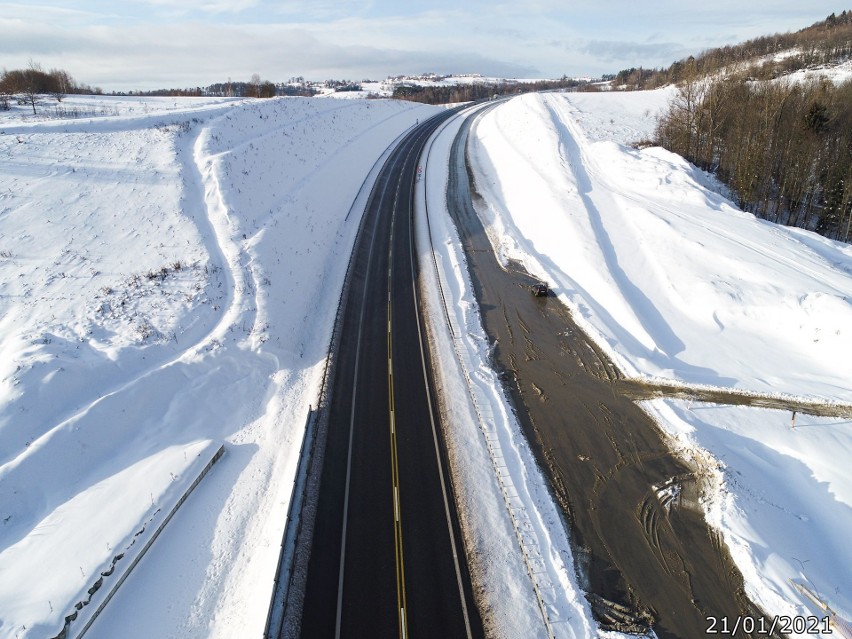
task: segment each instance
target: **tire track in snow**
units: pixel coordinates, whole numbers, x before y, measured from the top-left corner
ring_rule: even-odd
[[[14,486],[39,473],[39,469],[52,468],[58,480],[47,495],[30,493],[35,489],[22,487],[17,492],[25,491],[29,505],[27,513],[15,513],[15,531],[4,535],[0,551],[16,543],[31,533],[49,512],[86,490],[111,473],[104,460],[110,457],[120,457],[127,465],[151,451],[138,450],[138,438],[144,434],[137,428],[143,420],[114,417],[107,422],[100,413],[112,414],[118,412],[117,407],[110,410],[106,405],[156,375],[183,363],[190,364],[197,360],[196,356],[220,334],[227,331],[237,300],[234,292],[242,277],[232,271],[227,272],[226,297],[229,309],[214,326],[193,343],[176,353],[169,353],[129,378],[117,382],[100,395],[47,429],[24,450],[0,469],[0,479],[6,487]],[[215,225],[206,215],[199,215],[199,205],[192,202],[193,192],[197,197],[204,194],[204,176],[193,157],[200,135],[187,139],[176,135],[176,159],[182,166],[186,186],[183,209],[195,222],[211,256],[222,259],[223,263],[228,264],[226,253],[217,235]],[[160,398],[163,403],[156,404],[168,412],[172,401],[168,398]],[[124,442],[123,453],[117,453],[116,442]],[[175,433],[173,438],[181,442],[181,433]],[[209,228],[205,229],[205,221],[209,221]]]

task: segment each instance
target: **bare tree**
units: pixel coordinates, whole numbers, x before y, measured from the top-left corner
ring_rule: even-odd
[[[10,101],[15,89],[12,85],[13,83],[5,67],[0,74],[0,110],[8,111],[10,108]]]
[[[811,229],[829,237],[848,240],[852,222],[852,82],[837,85],[822,81],[793,84],[754,82],[745,76],[684,83],[665,114],[658,121],[656,136],[659,143],[716,175],[730,186],[741,208],[769,220]]]
[[[261,77],[256,73],[251,76],[249,83],[250,97],[260,97]]]
[[[33,110],[33,114],[36,115],[36,106],[40,104],[39,97],[40,81],[40,76],[44,75],[42,70],[41,65],[29,58],[28,67],[21,74],[19,91],[23,96],[25,104],[29,104]]]
[[[69,92],[73,90],[74,82],[70,75],[66,71],[59,69],[52,69],[49,74],[53,84],[51,92],[58,102],[61,102]]]

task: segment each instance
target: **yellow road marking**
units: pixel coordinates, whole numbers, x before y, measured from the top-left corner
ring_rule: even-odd
[[[392,475],[394,510],[395,515],[394,528],[396,567],[397,593],[399,610],[399,631],[402,638],[407,637],[407,622],[405,613],[406,599],[401,518],[401,511],[399,499],[399,472],[395,423],[395,412],[392,361],[391,302],[389,298],[388,303],[388,380]]]

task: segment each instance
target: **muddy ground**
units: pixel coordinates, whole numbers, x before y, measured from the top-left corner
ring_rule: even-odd
[[[698,501],[701,485],[700,470],[689,467],[670,451],[656,423],[636,405],[635,400],[663,396],[675,396],[730,403],[759,403],[758,398],[721,391],[692,391],[676,387],[653,386],[626,379],[600,349],[576,326],[568,309],[553,297],[533,298],[528,288],[532,280],[519,268],[501,269],[470,200],[477,197],[466,168],[465,136],[459,136],[454,147],[448,201],[462,240],[486,330],[495,347],[495,362],[509,390],[522,425],[565,516],[577,558],[579,575],[598,621],[606,628],[644,633],[651,626],[660,639],[704,637],[710,617],[762,614],[745,596],[742,578],[723,543],[706,523]],[[773,406],[806,411],[807,405]]]

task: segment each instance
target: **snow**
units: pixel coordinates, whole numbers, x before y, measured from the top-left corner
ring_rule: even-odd
[[[638,151],[624,144],[650,135],[654,113],[663,109],[672,89],[642,93],[550,94],[520,96],[484,115],[475,127],[471,148],[476,184],[486,203],[478,210],[501,260],[518,260],[533,274],[548,282],[586,330],[631,377],[777,396],[797,396],[847,405],[852,401],[852,248],[802,230],[773,225],[738,210],[714,180],[671,153],[653,147]],[[745,578],[747,593],[773,616],[822,613],[793,583],[806,586],[846,620],[852,615],[852,554],[848,549],[852,489],[846,465],[852,451],[852,432],[848,418],[821,418],[799,415],[793,430],[790,413],[753,408],[700,405],[662,399],[644,403],[682,455],[708,477],[706,504],[708,521],[721,532]]]
[[[611,141],[589,140],[575,118],[574,96],[547,94],[517,98],[482,118],[472,147],[477,185],[489,205],[483,212],[502,260],[520,260],[531,273],[545,280],[629,375],[759,392],[852,401],[852,335],[852,247],[805,232],[768,223],[741,211],[716,191],[707,177],[679,157],[658,147],[636,150]],[[620,96],[595,95],[602,106]],[[615,113],[623,118],[624,102]],[[588,95],[579,104],[589,106]]]
[[[619,92],[614,96],[588,92],[565,94],[570,95],[571,115],[581,128],[585,137],[592,142],[616,142],[623,145],[630,145],[652,139],[657,119],[667,108],[669,103],[677,93],[677,87],[670,86],[654,91],[631,91]]]
[[[0,118],[0,416],[0,637],[53,636],[96,579],[158,509],[166,509],[194,478],[193,463],[200,453],[224,441],[227,451],[89,632],[89,636],[226,637],[262,633],[306,412],[316,400],[343,276],[360,215],[349,211],[373,166],[396,137],[435,108],[399,102],[284,99],[261,101],[75,97],[62,104],[78,108],[77,118],[58,118],[46,107],[35,117],[18,107]]]
[[[790,579],[810,587],[839,612],[852,610],[852,591],[849,580],[852,568],[848,546],[848,532],[852,527],[852,482],[848,470],[848,460],[852,454],[852,420],[798,415],[793,429],[791,413],[741,407],[695,404],[674,400],[653,400],[645,405],[670,436],[674,447],[706,469],[710,485],[705,506],[709,522],[724,533],[724,538],[743,574],[757,604],[776,615],[817,615],[823,612],[809,603],[791,583]]]
[[[98,576],[182,495],[220,443],[227,449],[89,630],[90,637],[230,637],[262,634],[306,415],[317,398],[342,280],[375,164],[399,135],[436,108],[383,100],[290,99],[254,100],[69,96],[60,112],[46,104],[36,117],[20,106],[0,115],[0,608],[0,638],[53,636]],[[804,231],[775,226],[737,210],[711,178],[659,147],[636,150],[625,145],[648,138],[673,89],[650,92],[528,95],[512,99],[482,117],[471,136],[477,184],[488,205],[480,211],[502,260],[515,259],[549,283],[590,333],[631,376],[830,402],[852,402],[852,248]],[[487,626],[501,637],[548,636],[569,637],[619,637],[597,631],[577,581],[566,531],[491,364],[460,243],[442,205],[450,140],[461,122],[453,120],[433,141],[419,206],[429,206],[430,227],[417,238],[444,410],[451,415],[450,458],[478,590],[488,610]],[[845,464],[852,452],[850,420],[798,416],[793,430],[790,413],[659,399],[642,404],[707,481],[705,507],[745,576],[747,592],[771,614],[818,614],[811,602],[789,580],[808,586],[848,620],[852,615],[852,563],[844,535],[852,522],[852,486]],[[661,485],[661,499],[678,499],[675,485]]]
[[[362,90],[354,91],[338,91],[320,84],[313,84],[312,88],[319,91],[321,96],[342,99],[357,99],[373,97],[391,97],[398,86],[445,87],[471,85],[475,84],[480,85],[527,84],[543,81],[540,79],[526,79],[490,77],[477,74],[462,74],[440,75],[428,74],[390,77],[381,81],[364,80],[358,83]]]
[[[826,79],[835,85],[839,85],[852,79],[852,60],[846,60],[838,63],[823,65],[812,68],[804,69],[782,76],[777,80],[778,82],[801,83],[815,80]]]
[[[572,553],[558,506],[553,501],[500,380],[491,366],[490,345],[482,324],[459,238],[446,209],[447,170],[452,142],[462,122],[456,118],[437,133],[426,152],[425,184],[419,184],[416,236],[425,305],[432,351],[446,419],[450,461],[467,544],[478,556],[470,568],[488,614],[485,624],[500,637],[618,638],[626,635],[598,630],[585,597],[577,583]],[[470,118],[476,108],[465,113]]]

